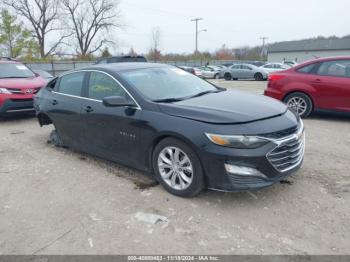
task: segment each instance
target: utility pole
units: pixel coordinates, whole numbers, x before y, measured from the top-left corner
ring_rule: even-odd
[[[270,39],[267,37],[260,37],[260,38],[262,41],[262,47],[261,56],[261,60],[263,60],[264,56],[265,47],[266,43],[266,40]]]
[[[190,21],[195,22],[196,26],[196,33],[195,48],[195,54],[199,53],[198,52],[198,33],[199,35],[198,26],[198,22],[204,19],[202,18],[197,18],[193,19]]]

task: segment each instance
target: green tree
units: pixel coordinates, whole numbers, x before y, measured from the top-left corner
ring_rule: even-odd
[[[35,50],[35,42],[32,37],[30,31],[24,28],[23,22],[17,22],[17,17],[13,16],[6,10],[1,10],[0,19],[0,42],[7,50],[8,55],[11,57],[17,57],[23,54],[24,51],[28,51],[28,49]]]

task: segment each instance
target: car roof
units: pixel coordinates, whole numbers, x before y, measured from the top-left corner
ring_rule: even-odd
[[[340,60],[350,60],[350,56],[336,56],[332,57],[327,57],[317,58],[313,60],[309,60],[312,61],[325,61]]]

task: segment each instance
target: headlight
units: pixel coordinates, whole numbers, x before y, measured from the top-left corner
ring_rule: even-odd
[[[218,145],[240,149],[255,149],[264,145],[270,142],[269,140],[262,138],[254,136],[237,136],[233,135],[233,136],[222,135],[210,134],[206,133],[206,136],[214,143]]]
[[[0,88],[0,94],[11,94],[11,92],[5,88]]]

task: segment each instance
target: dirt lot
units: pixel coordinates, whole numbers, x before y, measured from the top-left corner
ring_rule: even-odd
[[[258,192],[250,193],[233,193],[205,192],[195,199],[181,199],[168,194],[158,185],[154,185],[141,173],[101,160],[53,147],[46,142],[52,127],[40,128],[34,118],[17,118],[0,122],[0,253],[7,254],[195,254],[350,254],[350,118],[325,115],[319,115],[305,121],[307,132],[307,148],[304,166],[300,172],[286,182]],[[261,93],[266,83],[249,81],[224,82],[218,80],[219,85]],[[134,216],[139,212],[158,214],[167,218],[170,222],[153,224],[141,221]]]

